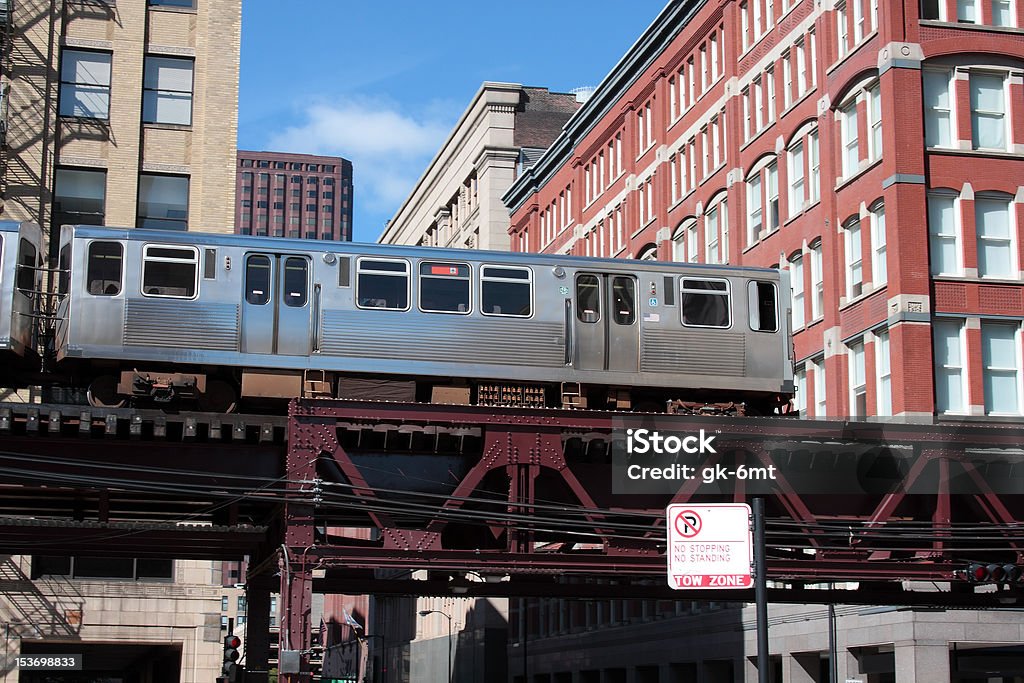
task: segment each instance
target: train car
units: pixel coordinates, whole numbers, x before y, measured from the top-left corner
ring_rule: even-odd
[[[786,273],[767,269],[315,241],[64,225],[60,246],[60,268],[70,270],[55,329],[57,361],[87,385],[93,405],[117,405],[133,395],[164,401],[194,398],[204,410],[229,410],[238,400],[307,395],[458,402],[662,409],[669,399],[706,411],[741,402],[752,412],[770,411],[789,399],[793,386]]]
[[[40,312],[39,305],[43,284],[43,250],[42,231],[34,223],[2,221],[0,225],[0,317],[0,357],[4,358],[2,371],[5,376],[37,361],[35,333]]]

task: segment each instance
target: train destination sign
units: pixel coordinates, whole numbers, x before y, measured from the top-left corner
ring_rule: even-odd
[[[728,503],[699,505],[681,504],[669,505],[666,510],[668,558],[668,585],[674,589],[741,589],[753,586],[752,572],[753,548],[751,525],[751,509],[749,505]]]

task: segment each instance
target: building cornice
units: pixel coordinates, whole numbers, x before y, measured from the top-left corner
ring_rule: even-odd
[[[683,0],[670,2],[603,80],[589,100],[569,119],[562,131],[542,157],[512,185],[501,199],[513,214],[562,167],[571,160],[576,145],[611,112],[637,80],[646,74],[652,64],[705,4],[708,0]]]

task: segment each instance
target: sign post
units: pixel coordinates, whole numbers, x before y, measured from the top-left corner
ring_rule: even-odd
[[[751,509],[747,504],[674,504],[667,507],[668,551],[668,585],[674,589],[744,589],[753,586],[752,566],[753,548],[750,521]]]

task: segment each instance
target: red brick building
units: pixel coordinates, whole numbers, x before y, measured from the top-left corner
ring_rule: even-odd
[[[1024,3],[1007,0],[922,0],[918,2],[779,0],[711,0],[707,2],[671,2],[611,72],[547,152],[504,196],[512,214],[510,233],[515,250],[787,267],[792,275],[799,404],[810,415],[1023,415],[1021,330],[1024,306],[1022,231],[1024,207]]]
[[[341,157],[239,150],[237,154],[235,234],[347,241],[352,240],[353,186],[352,163]]]

